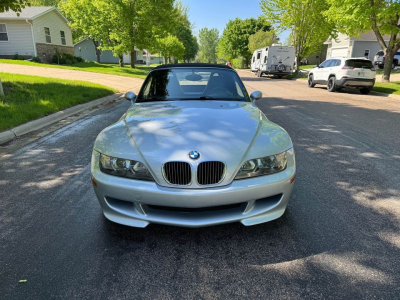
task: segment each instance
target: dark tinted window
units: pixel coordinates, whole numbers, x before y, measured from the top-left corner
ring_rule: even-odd
[[[400,52],[396,52],[396,55],[400,55]]]
[[[267,56],[265,56],[264,58],[264,62],[265,64],[267,60]]]
[[[378,51],[376,55],[381,56],[385,55],[384,54],[384,52],[382,51]]]
[[[181,100],[222,100],[249,101],[246,91],[239,77],[235,71],[215,68],[174,68],[172,69],[163,69],[152,71],[146,79],[138,96],[137,102]]]
[[[369,60],[347,60],[345,64],[345,66],[356,68],[364,68],[368,69],[373,68],[373,65],[371,61]]]
[[[260,59],[261,53],[259,53],[261,52],[257,53],[257,59]]]

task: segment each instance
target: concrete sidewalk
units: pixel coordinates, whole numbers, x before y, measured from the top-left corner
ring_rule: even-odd
[[[64,69],[19,65],[0,63],[0,72],[28,75],[34,75],[39,76],[73,80],[81,80],[99,84],[114,88],[120,92],[133,91],[137,94],[143,82],[143,79],[137,78],[114,75],[82,71]]]

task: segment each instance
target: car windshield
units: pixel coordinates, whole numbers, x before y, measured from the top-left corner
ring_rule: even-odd
[[[357,60],[347,60],[345,64],[346,66],[356,68],[360,68],[369,69],[373,68],[373,65],[371,61],[370,60],[366,60],[361,59]]]
[[[182,100],[218,100],[241,101],[250,101],[246,91],[237,73],[232,70],[213,68],[172,68],[170,69],[161,69],[152,71],[146,79],[138,96],[137,102],[163,101]]]

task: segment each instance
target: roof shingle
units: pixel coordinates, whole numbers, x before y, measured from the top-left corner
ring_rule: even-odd
[[[0,13],[0,19],[11,19],[16,18],[27,19],[31,19],[38,15],[50,10],[54,9],[55,8],[50,6],[46,7],[43,7],[34,6],[30,7],[26,7],[19,13],[19,17],[16,12],[11,10]]]

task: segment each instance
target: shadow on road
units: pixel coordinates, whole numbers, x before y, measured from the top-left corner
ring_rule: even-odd
[[[144,229],[131,228],[109,222],[103,217],[90,183],[90,159],[94,138],[101,129],[100,117],[82,124],[86,134],[82,135],[79,128],[71,128],[67,134],[57,133],[45,141],[0,160],[0,242],[1,246],[0,265],[6,266],[0,274],[0,289],[6,297],[16,299],[28,295],[34,298],[110,298],[121,299],[140,295],[145,299],[194,298],[262,298],[266,296],[273,298],[327,298],[360,298],[375,295],[384,298],[395,298],[400,268],[399,170],[400,162],[399,113],[382,110],[371,110],[343,104],[274,98],[259,101],[258,105],[270,119],[286,128],[293,139],[297,156],[298,174],[288,211],[283,217],[273,222],[251,227],[235,224],[193,229],[163,226],[153,224]],[[343,116],[338,125],[334,119],[320,117],[322,112]],[[28,278],[32,285],[18,285],[18,280]],[[385,119],[385,132],[379,131]]]

